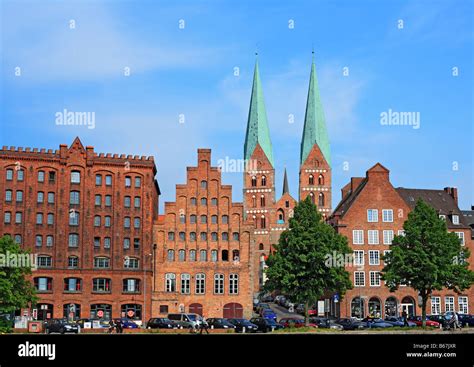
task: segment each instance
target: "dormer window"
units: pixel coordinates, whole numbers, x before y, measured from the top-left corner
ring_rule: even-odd
[[[452,215],[452,222],[454,225],[458,225],[459,223],[459,216],[457,215]]]
[[[440,214],[439,217],[441,219],[446,220],[446,216],[442,214]]]

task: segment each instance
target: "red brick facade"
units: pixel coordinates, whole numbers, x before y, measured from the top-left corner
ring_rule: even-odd
[[[221,173],[219,169],[211,166],[211,149],[198,149],[198,167],[188,167],[186,184],[176,185],[176,202],[165,202],[165,213],[154,227],[154,241],[157,246],[155,267],[154,288],[152,298],[154,316],[165,315],[169,312],[185,312],[198,313],[207,317],[250,317],[252,313],[252,293],[254,249],[251,245],[252,225],[244,223],[243,203],[232,203],[232,186],[221,184]]]
[[[2,215],[0,223],[0,234],[8,234],[25,248],[42,257],[39,269],[34,271],[32,277],[38,288],[39,302],[39,317],[62,317],[68,313],[67,305],[75,303],[77,316],[87,318],[104,312],[104,316],[120,317],[126,311],[135,317],[149,317],[151,308],[150,296],[152,280],[152,223],[157,218],[159,189],[155,180],[156,168],[152,157],[127,156],[95,153],[93,147],[85,147],[77,137],[70,147],[62,144],[57,151],[3,147],[0,153],[0,211]],[[69,282],[65,284],[67,278],[77,278]]]
[[[378,163],[368,170],[365,178],[354,177],[342,190],[342,199],[329,220],[339,233],[347,237],[349,244],[354,251],[354,259],[357,259],[357,253],[363,255],[363,261],[347,267],[355,288],[347,292],[340,305],[340,317],[360,316],[365,317],[369,315],[384,317],[394,314],[399,315],[404,308],[408,313],[421,314],[421,310],[418,300],[418,295],[409,287],[400,287],[398,291],[391,293],[381,279],[378,283],[376,273],[381,271],[384,266],[382,258],[384,252],[390,249],[391,238],[395,235],[402,234],[403,225],[411,210],[411,206],[400,193],[402,189],[395,189],[390,182],[388,170]],[[445,312],[453,307],[457,310],[463,309],[463,305],[467,301],[468,311],[472,312],[474,305],[474,295],[472,288],[460,295],[446,290],[434,293],[433,297],[439,297],[439,312]],[[450,231],[464,233],[465,246],[469,247],[471,251],[470,263],[473,268],[472,243],[470,235],[470,228],[462,223],[458,225],[447,225]],[[448,195],[442,190],[432,190],[436,197],[443,196],[442,200],[452,207],[452,212],[460,214],[456,201],[452,195]],[[365,282],[359,285],[356,279],[356,273],[360,281],[362,276]],[[433,304],[429,301],[427,312],[431,313]],[[415,203],[416,198],[408,195],[408,201]],[[442,212],[433,201],[431,205]]]

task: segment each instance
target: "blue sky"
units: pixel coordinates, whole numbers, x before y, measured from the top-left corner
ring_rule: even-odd
[[[97,152],[155,155],[162,194],[161,202],[174,200],[174,185],[185,181],[185,167],[196,164],[197,147],[212,148],[214,165],[222,158],[242,159],[255,54],[257,48],[277,172],[276,185],[278,195],[281,190],[284,166],[288,169],[291,193],[297,198],[299,151],[309,77],[312,46],[315,51],[320,90],[328,125],[333,163],[333,203],[340,201],[340,188],[353,176],[363,176],[368,168],[379,161],[390,170],[394,186],[425,188],[459,187],[461,208],[474,204],[473,135],[473,1],[238,1],[3,1],[1,5],[1,86],[0,93],[1,145],[58,149],[60,142],[69,144],[78,135],[85,145],[93,145]],[[66,108],[70,111],[87,111],[96,113],[96,129],[79,126],[56,126],[55,113]],[[380,114],[390,109],[400,112],[420,112],[420,128],[380,125]],[[233,185],[234,200],[242,200],[242,173],[224,173],[224,182]],[[21,67],[21,76],[15,76],[15,67]],[[130,76],[124,76],[124,67],[130,67]],[[70,29],[70,20],[75,20],[75,29]],[[342,73],[345,67],[350,71],[348,77]],[[289,123],[289,114],[294,115],[294,123]],[[179,123],[179,115],[184,115],[184,124]]]

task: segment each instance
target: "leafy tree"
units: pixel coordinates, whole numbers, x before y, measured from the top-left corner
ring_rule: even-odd
[[[10,236],[4,236],[0,238],[0,314],[12,314],[16,309],[25,308],[32,304],[36,303],[37,299],[34,288],[31,282],[28,278],[31,273],[31,268],[25,266],[18,259],[29,255],[28,252],[22,250],[18,244],[12,240]]]
[[[469,263],[464,259],[468,259],[470,254],[467,248],[461,245],[459,238],[455,233],[448,232],[445,220],[439,218],[436,210],[419,198],[414,209],[409,215],[404,224],[404,236],[395,236],[391,248],[391,252],[383,257],[387,265],[382,269],[382,278],[393,293],[402,284],[406,284],[418,292],[422,302],[422,325],[426,326],[426,311],[427,301],[433,291],[446,288],[458,293],[470,287],[474,282],[474,272],[468,269]]]
[[[294,210],[294,217],[289,219],[289,230],[282,232],[274,253],[269,255],[267,262],[268,267],[266,270],[267,280],[264,287],[268,291],[278,290],[289,296],[291,300],[305,305],[305,324],[309,322],[308,311],[309,305],[315,304],[326,292],[337,292],[342,296],[347,289],[353,288],[349,275],[343,264],[328,264],[328,258],[337,255],[343,258],[352,252],[348,245],[345,237],[337,234],[333,228],[322,221],[322,217],[309,197],[297,205]]]

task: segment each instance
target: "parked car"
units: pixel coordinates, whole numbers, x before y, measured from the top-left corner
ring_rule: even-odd
[[[172,314],[168,314],[168,319],[175,322],[179,328],[188,328],[188,329],[201,327],[200,326],[203,321],[202,317],[200,315],[191,313],[170,313]]]
[[[274,319],[270,319],[262,317],[251,318],[250,321],[251,323],[256,325],[257,327],[257,331],[263,332],[265,333],[280,329],[284,329],[282,325],[277,323]]]
[[[337,320],[337,324],[341,325],[343,328],[343,330],[354,330],[365,329],[366,325],[363,323],[355,319],[349,318],[342,318],[344,319],[339,319]]]
[[[279,305],[281,305],[280,303],[282,299],[282,298],[286,298],[282,295],[277,295],[276,297],[275,295],[274,302],[275,303]]]
[[[468,314],[458,314],[459,321],[462,327],[467,327],[465,326],[473,327],[474,325],[474,315]]]
[[[440,328],[442,324],[440,322],[436,321],[430,320],[428,316],[426,318],[426,326],[436,328]],[[417,326],[421,327],[422,325],[422,317],[420,316],[413,316],[409,318],[409,322],[410,321],[414,322]]]
[[[295,309],[296,313],[303,315],[304,315],[305,309],[305,305],[303,304],[298,304]]]
[[[86,318],[82,318],[77,320],[76,319],[75,323],[80,326],[81,329],[84,329],[84,323],[88,322],[91,326],[91,328],[101,328],[108,328],[109,326],[109,320],[101,319],[94,319]]]
[[[279,323],[286,328],[298,328],[305,327],[305,319],[286,317],[288,318],[284,318],[280,319]],[[310,327],[317,327],[317,325],[311,322],[307,325]]]
[[[337,330],[343,330],[343,326],[337,323],[335,320],[321,317],[317,317],[313,318],[309,318],[310,322],[318,326],[318,328],[323,328]]]
[[[170,329],[177,328],[178,326],[175,322],[167,318],[152,318],[147,322],[146,327],[148,329]]]
[[[281,296],[278,300],[278,304],[281,306],[285,306],[284,305],[286,301],[286,297],[285,296]]]
[[[236,327],[235,330],[236,333],[241,333],[248,332],[252,333],[253,332],[257,332],[258,328],[257,325],[256,325],[252,323],[248,320],[241,318],[232,318],[227,320]]]
[[[257,305],[256,312],[260,315],[261,315],[264,309],[265,310],[271,310],[271,309],[268,303],[260,303]]]
[[[362,323],[364,323],[367,329],[368,328],[390,328],[394,326],[390,323],[384,321],[383,319],[379,318],[364,318],[362,321]]]
[[[388,323],[392,324],[392,326],[403,327],[405,327],[405,325],[404,321],[402,317],[398,317],[390,316],[391,317],[386,317],[384,321]],[[413,322],[408,320],[407,319],[408,327],[416,327],[416,324]]]
[[[75,323],[71,323],[69,322],[65,319],[50,319],[46,320],[44,325],[44,329],[47,334],[54,333],[59,333],[63,334],[68,333],[79,333],[80,329],[79,325]]]
[[[261,300],[263,301],[261,302],[270,303],[274,301],[274,300],[271,294],[266,294],[268,295],[264,295]]]
[[[236,326],[234,325],[228,320],[224,318],[210,318],[206,320],[208,324],[211,329],[236,329]]]
[[[132,320],[128,318],[115,318],[114,321],[116,324],[119,320],[121,323],[123,328],[126,329],[135,329],[139,328],[139,325],[137,324]]]
[[[275,312],[273,310],[269,309],[265,309],[261,312],[260,316],[267,319],[271,319],[276,321],[277,320],[277,316]]]

